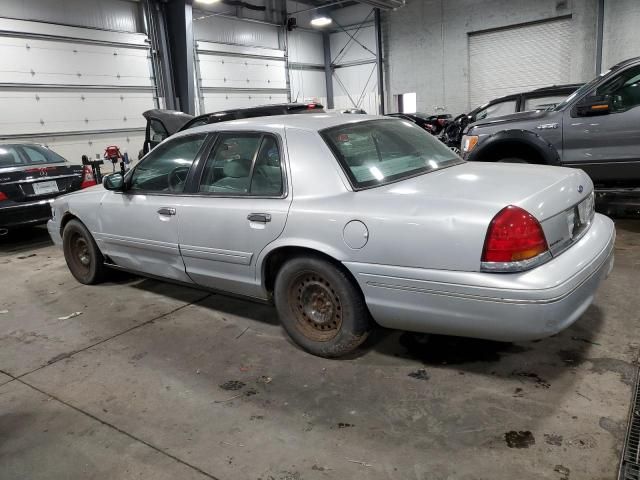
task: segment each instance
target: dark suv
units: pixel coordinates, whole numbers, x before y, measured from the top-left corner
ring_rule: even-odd
[[[493,161],[534,163],[582,168],[589,174],[600,192],[627,191],[640,185],[640,56],[617,64],[608,71],[584,85],[551,110],[518,113],[478,121],[469,126],[462,141],[462,152],[465,159],[473,161]]]

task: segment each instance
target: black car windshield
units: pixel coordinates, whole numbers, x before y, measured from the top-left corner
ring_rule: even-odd
[[[462,159],[431,135],[411,122],[397,119],[384,119],[345,124],[327,129],[320,132],[325,141],[331,149],[355,188],[360,189],[381,185],[460,163]]]
[[[54,152],[44,147],[37,145],[31,145],[27,144],[23,145],[18,144],[8,145],[0,145],[0,168],[24,166],[25,165],[36,165],[54,163],[63,163],[67,160]]]

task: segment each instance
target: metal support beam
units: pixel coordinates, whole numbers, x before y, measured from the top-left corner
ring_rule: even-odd
[[[596,54],[595,65],[596,75],[600,75],[602,72],[602,61],[603,39],[604,10],[605,9],[604,0],[598,0],[597,22],[596,43]]]
[[[382,42],[381,19],[381,13],[379,8],[375,8],[375,21],[376,43],[376,57],[377,63],[378,85],[378,91],[379,113],[380,115],[384,115],[385,111],[384,85],[383,70],[383,57]]]
[[[192,19],[192,0],[170,0],[166,5],[166,11],[168,42],[171,53],[173,76],[175,84],[175,91],[178,102],[175,108],[191,115],[195,113],[194,59]]]
[[[329,32],[323,32],[324,65],[327,99],[327,109],[334,109],[333,79],[331,59],[330,36]]]

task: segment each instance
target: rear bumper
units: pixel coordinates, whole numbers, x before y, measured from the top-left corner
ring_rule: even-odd
[[[380,324],[387,327],[420,332],[464,336],[503,341],[521,341],[547,337],[567,328],[580,317],[592,302],[599,285],[608,275],[613,267],[615,231],[612,220],[597,214],[590,229],[581,240],[556,258],[531,271],[512,274],[503,274],[433,270],[354,263],[345,263],[360,284],[372,316]]]
[[[28,202],[3,202],[0,205],[0,227],[7,228],[23,227],[28,226],[42,224],[46,223],[51,217],[51,204],[54,199],[43,200]]]

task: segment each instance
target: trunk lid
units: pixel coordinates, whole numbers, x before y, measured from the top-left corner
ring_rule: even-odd
[[[0,189],[10,200],[21,202],[45,199],[80,189],[82,181],[83,165],[72,165],[64,162],[63,164],[47,164],[35,166],[31,165],[7,168],[0,168]]]
[[[7,199],[16,202],[27,202],[51,198],[63,193],[67,193],[81,188],[83,173],[83,165],[73,165],[56,153],[44,146],[35,144],[0,144],[0,190]]]
[[[386,257],[391,264],[403,266],[466,271],[479,271],[481,255],[489,224],[498,212],[509,205],[515,205],[531,213],[541,224],[551,250],[554,255],[569,247],[588,226],[579,231],[574,228],[575,206],[590,197],[594,186],[588,176],[578,169],[522,164],[507,164],[468,162],[386,185],[356,192],[355,196],[359,206],[352,209],[373,212],[365,221],[370,230],[368,248]]]
[[[485,206],[489,221],[500,210],[509,205],[516,205],[528,211],[541,222],[558,214],[575,205],[590,195],[593,189],[592,182],[586,173],[578,169],[525,164],[469,162],[370,190],[370,192],[393,193],[400,191],[411,192],[416,205],[430,206],[436,200],[461,205],[472,204],[476,206]]]

